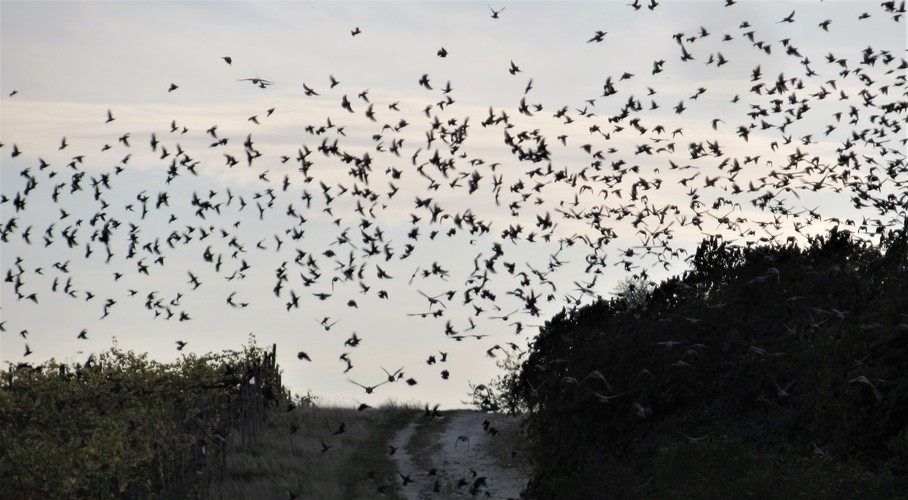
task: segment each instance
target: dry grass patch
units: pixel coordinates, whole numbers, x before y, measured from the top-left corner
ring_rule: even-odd
[[[527,443],[528,437],[523,424],[524,416],[511,416],[500,414],[488,414],[487,419],[490,423],[490,428],[494,428],[497,432],[489,442],[488,453],[502,468],[515,468],[525,472],[529,478],[531,465]]]
[[[292,498],[372,498],[383,493],[391,498],[397,498],[399,485],[394,464],[388,454],[388,444],[396,432],[413,419],[418,409],[389,404],[376,409],[358,411],[354,409],[310,406],[297,408],[289,412],[277,409],[270,412],[261,438],[253,445],[243,446],[241,442],[234,442],[227,458],[227,477],[217,494],[223,498],[267,498],[271,499]]]

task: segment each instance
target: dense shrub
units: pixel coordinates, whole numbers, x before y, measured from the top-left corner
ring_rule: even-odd
[[[227,435],[253,417],[251,409],[285,397],[272,356],[251,344],[242,350],[201,356],[189,355],[174,363],[157,363],[140,354],[113,349],[90,357],[86,362],[67,365],[51,360],[37,367],[26,364],[11,365],[0,381],[0,498],[201,498],[222,467]]]
[[[892,231],[874,245],[834,230],[802,249],[792,244],[784,246],[733,247],[713,238],[700,244],[690,272],[659,284],[644,299],[620,297],[556,315],[546,324],[511,384],[528,411],[528,426],[539,460],[528,494],[537,498],[646,497],[676,497],[707,491],[706,497],[727,498],[744,494],[790,498],[799,496],[826,497],[819,488],[834,488],[863,497],[885,497],[908,485],[908,440],[908,253],[904,231]]]

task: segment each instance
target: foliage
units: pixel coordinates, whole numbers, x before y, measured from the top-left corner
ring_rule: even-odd
[[[242,350],[202,356],[188,355],[170,365],[147,359],[147,355],[116,349],[90,356],[85,363],[63,364],[51,360],[39,366],[23,364],[10,366],[0,385],[0,498],[15,498],[46,494],[53,498],[164,497],[198,497],[204,490],[203,478],[210,478],[231,427],[242,421],[236,406],[243,386],[248,385],[254,374],[265,374],[259,386],[262,398],[278,401],[283,396],[277,369],[263,370],[264,351],[251,343]]]
[[[617,285],[614,291],[615,296],[624,300],[628,308],[645,308],[649,297],[655,287],[654,283],[640,276],[633,276],[625,279]]]
[[[781,483],[790,497],[818,495],[827,479],[862,498],[884,496],[908,470],[908,363],[908,247],[904,231],[890,231],[875,245],[834,230],[802,249],[794,245],[735,247],[713,237],[700,244],[689,272],[661,283],[641,300],[629,294],[554,316],[542,330],[512,383],[516,398],[529,409],[528,429],[536,451],[536,471],[527,494],[540,498],[634,497],[668,497],[715,488],[715,498],[733,497],[752,491],[757,497]],[[684,462],[687,471],[722,471],[743,477],[731,483],[711,472],[690,482],[671,472]],[[782,481],[794,471],[810,478],[802,482]]]
[[[786,500],[800,498],[890,498],[894,492],[905,491],[908,483],[904,478],[897,478],[890,472],[874,473],[859,462],[848,459],[835,459],[830,456],[808,457],[787,447],[768,451],[732,438],[719,437],[699,444],[680,442],[659,450],[655,458],[652,490],[655,498],[678,498],[721,499],[743,497]]]
[[[516,354],[504,351],[505,357],[498,360],[496,364],[503,372],[488,384],[470,385],[471,405],[482,411],[515,415],[522,413],[527,409],[519,395],[518,388],[521,364],[527,353],[519,350]]]

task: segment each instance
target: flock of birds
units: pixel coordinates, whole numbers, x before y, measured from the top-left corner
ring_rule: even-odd
[[[188,323],[196,314],[185,305],[193,295],[223,295],[226,307],[240,311],[259,301],[276,300],[279,309],[310,315],[308,326],[327,332],[342,328],[345,317],[324,315],[324,304],[342,305],[353,315],[365,299],[379,303],[367,314],[381,314],[394,286],[412,288],[418,308],[409,315],[438,324],[440,342],[476,340],[489,358],[499,359],[521,349],[517,342],[530,332],[528,320],[600,296],[600,276],[619,270],[647,280],[656,268],[685,262],[691,249],[673,240],[677,234],[716,235],[747,245],[793,241],[835,225],[871,237],[904,220],[908,198],[905,158],[906,64],[905,55],[869,46],[846,56],[802,54],[797,38],[831,33],[847,20],[829,19],[805,26],[795,10],[785,10],[775,24],[794,26],[790,38],[770,40],[746,20],[720,36],[707,27],[673,35],[677,53],[658,55],[650,64],[605,78],[601,93],[564,104],[533,102],[533,77],[510,109],[492,109],[482,116],[460,116],[452,81],[440,86],[428,73],[414,79],[412,92],[425,99],[425,107],[409,114],[399,101],[375,102],[369,93],[327,76],[324,86],[299,82],[301,98],[336,103],[337,113],[300,126],[303,144],[294,151],[266,151],[254,137],[280,109],[273,107],[245,119],[252,131],[243,137],[221,135],[216,124],[199,131],[173,120],[166,129],[149,132],[117,129],[117,113],[112,108],[101,118],[112,135],[100,152],[72,151],[66,136],[54,145],[61,163],[44,161],[49,152],[20,150],[16,143],[3,143],[4,168],[21,167],[18,185],[5,181],[2,196],[3,287],[7,303],[2,324],[5,347],[12,345],[7,329],[20,335],[25,357],[30,355],[27,306],[40,304],[44,294],[55,294],[97,309],[100,322],[124,307],[142,306],[152,318]],[[708,112],[713,91],[695,83],[678,103],[661,100],[657,81],[671,71],[725,71],[730,58],[717,49],[724,44],[758,62],[745,74],[726,77],[742,84],[720,115],[699,123],[686,122],[694,107]],[[354,380],[352,354],[366,337],[347,331],[339,359],[344,377],[370,395],[397,382],[418,385],[402,368]],[[252,192],[228,186],[193,191],[192,177],[216,176],[225,170],[245,169],[258,177]],[[885,1],[848,23],[883,18],[895,29],[905,30],[905,2]],[[142,153],[164,168],[162,184],[131,184],[132,156]],[[478,128],[499,134],[505,153],[494,158],[474,154],[469,140]],[[373,127],[370,150],[345,144],[352,119]],[[471,249],[471,269],[444,260],[444,248]],[[270,279],[271,298],[248,295],[240,283]],[[598,30],[577,41],[584,48],[613,43],[607,30]],[[198,260],[196,268],[172,268],[170,255],[186,250]],[[265,93],[281,83],[257,76],[235,79]],[[443,346],[418,362],[427,366],[446,365],[449,351]],[[143,277],[167,275],[169,290],[143,288]],[[779,58],[796,64],[797,72],[763,74]],[[87,262],[109,266],[107,276],[78,275]],[[207,151],[182,148],[192,134],[205,140]],[[53,262],[33,261],[47,247],[63,257]],[[513,59],[501,67],[516,79],[525,73]],[[505,8],[490,8],[495,23],[508,22]],[[633,10],[663,8],[656,0],[646,5],[634,0]],[[78,339],[88,339],[91,325],[74,329]],[[186,87],[172,82],[161,90],[178,94]],[[299,350],[297,359],[311,363],[310,352]],[[434,53],[444,60],[450,53],[443,46]],[[544,248],[546,255],[538,259],[530,248]],[[193,340],[174,340],[179,351]],[[235,59],[224,55],[222,63],[232,68]],[[361,37],[365,31],[355,26],[350,36]],[[737,141],[720,145],[719,136]],[[14,100],[28,90],[10,92]]]

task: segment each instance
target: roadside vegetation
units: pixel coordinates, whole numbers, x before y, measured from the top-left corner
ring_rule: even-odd
[[[509,362],[507,374],[474,390],[474,401],[480,408],[526,412],[526,428],[533,451],[534,471],[527,493],[530,498],[897,498],[908,490],[908,306],[908,244],[904,229],[881,234],[876,245],[834,230],[800,249],[797,245],[735,247],[713,237],[701,242],[688,272],[658,284],[629,286],[614,298],[558,314],[548,321],[527,353]]]
[[[327,498],[371,498],[382,495],[395,499],[400,486],[395,467],[389,456],[387,442],[422,410],[390,403],[374,409],[319,407],[315,396],[292,396],[282,385],[274,351],[257,347],[253,340],[241,350],[201,356],[188,355],[173,363],[158,363],[141,354],[113,349],[90,357],[84,363],[62,364],[52,360],[40,365],[21,364],[10,366],[0,381],[0,499],[81,498]]]
[[[113,349],[90,357],[83,363],[62,364],[52,359],[38,366],[23,363],[9,366],[0,381],[0,498],[143,498],[148,496],[193,498],[207,496],[211,484],[225,473],[223,459],[232,433],[255,434],[266,408],[286,398],[281,389],[279,370],[274,363],[274,354],[251,344],[240,350],[202,356],[188,355],[173,363],[158,363],[144,355]]]
[[[258,498],[373,498],[379,496],[396,499],[401,484],[387,446],[396,432],[412,421],[421,410],[389,403],[380,407],[361,411],[351,408],[322,407],[311,403],[297,406],[288,411],[284,408],[275,408],[267,414],[267,422],[261,437],[253,443],[236,445],[227,455],[227,472],[225,481],[217,487],[215,497],[231,499]]]

